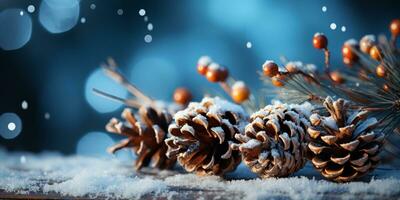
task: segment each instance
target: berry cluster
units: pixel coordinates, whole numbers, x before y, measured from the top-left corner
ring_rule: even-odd
[[[228,95],[232,98],[234,102],[238,103],[242,103],[249,99],[250,95],[250,90],[243,81],[236,81],[231,77],[229,76],[229,72],[227,68],[220,65],[220,64],[213,62],[211,58],[207,56],[202,56],[198,61],[197,69],[198,73],[206,77],[208,81],[215,83],[218,82]]]

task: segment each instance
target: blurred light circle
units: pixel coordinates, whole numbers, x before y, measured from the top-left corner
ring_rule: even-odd
[[[12,139],[18,136],[20,133],[22,129],[22,122],[19,116],[14,113],[5,113],[0,116],[0,134],[3,138],[8,139]]]
[[[33,13],[35,10],[35,6],[34,5],[30,5],[27,7],[27,11],[30,13]]]
[[[80,21],[82,22],[80,23],[86,23],[86,18],[84,17],[82,17]]]
[[[49,120],[51,116],[50,117],[50,113],[46,112],[44,115],[44,118],[47,120]]]
[[[90,6],[90,9],[94,10],[95,8],[96,10],[96,5],[92,3]]]
[[[139,15],[142,16],[144,16],[146,13],[145,9],[140,9],[139,11]]]
[[[16,124],[12,122],[8,123],[8,128],[10,131],[14,131],[16,127]]]
[[[337,26],[335,23],[331,23],[330,26],[331,29],[334,30],[338,27]]]
[[[152,57],[147,57],[140,60],[135,64],[133,66],[131,73],[131,81],[146,94],[156,99],[170,100],[173,92],[180,84],[181,77],[180,72],[175,65],[164,59]]]
[[[43,0],[40,5],[39,16],[39,20],[42,25],[45,29],[51,33],[60,33],[65,32],[73,28],[77,24],[79,16],[79,12],[80,8],[78,0]]]
[[[151,43],[152,41],[152,36],[150,34],[146,34],[148,35],[145,35],[144,40],[146,43]]]
[[[252,43],[251,42],[247,42],[246,45],[247,48],[252,48]]]
[[[25,99],[21,104],[21,106],[23,110],[27,110],[28,108],[28,103]]]
[[[85,97],[88,103],[96,110],[101,113],[112,112],[120,108],[123,104],[105,98],[97,95],[93,91],[93,87],[107,93],[123,98],[127,97],[128,93],[124,87],[117,83],[107,76],[105,74],[102,69],[97,69],[89,76],[86,82],[85,89]]]
[[[78,142],[76,149],[76,153],[79,155],[89,156],[104,157],[109,157],[111,156],[107,153],[106,149],[114,144],[114,142],[112,138],[107,134],[102,132],[89,132],[81,138]]]
[[[22,9],[8,9],[1,12],[0,15],[0,47],[5,50],[13,50],[18,49],[22,47],[30,40],[32,31],[32,24],[31,17],[25,13],[21,15]]]
[[[69,8],[79,5],[80,1],[81,0],[42,0],[47,3],[47,5],[53,8]]]
[[[153,29],[153,25],[154,24],[150,23],[147,25],[147,29],[150,31],[154,30]]]
[[[118,9],[117,12],[118,15],[123,15],[123,11],[124,13],[123,9]]]

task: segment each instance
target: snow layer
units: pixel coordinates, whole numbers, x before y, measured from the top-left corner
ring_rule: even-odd
[[[79,156],[67,156],[51,153],[44,153],[37,155],[25,153],[9,153],[0,149],[0,199],[2,190],[9,193],[26,194],[32,193],[41,194],[52,194],[57,193],[66,197],[79,197],[90,198],[99,197],[109,199],[137,199],[144,196],[149,197],[158,197],[170,199],[194,198],[199,199],[219,198],[224,199],[319,199],[327,198],[335,199],[339,197],[348,199],[359,198],[399,198],[400,190],[398,186],[400,182],[399,170],[381,167],[370,176],[359,182],[340,184],[325,181],[308,165],[292,177],[276,179],[274,178],[263,180],[257,178],[244,165],[240,165],[236,171],[223,178],[214,176],[206,177],[199,177],[193,174],[183,174],[178,171],[155,171],[143,173],[135,173],[129,165],[116,160],[83,157]]]

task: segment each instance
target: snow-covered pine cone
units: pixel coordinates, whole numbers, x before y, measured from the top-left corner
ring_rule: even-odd
[[[315,168],[320,171],[325,178],[338,182],[348,182],[365,175],[376,167],[380,159],[378,155],[381,149],[384,137],[382,133],[372,131],[378,125],[378,121],[374,118],[367,118],[367,112],[362,110],[351,110],[348,102],[341,99],[334,101],[329,96],[324,100],[324,105],[331,116],[321,116],[315,113],[310,116],[311,125],[308,129],[308,133],[311,141],[308,146],[311,154],[311,160]]]
[[[151,166],[160,169],[168,169],[173,167],[176,162],[176,159],[166,157],[167,146],[164,141],[167,136],[168,131],[168,127],[172,121],[171,109],[167,110],[165,105],[160,104],[141,106],[137,114],[139,118],[138,120],[129,108],[125,109],[122,113],[122,117],[126,122],[120,122],[117,118],[112,118],[106,126],[106,130],[110,132],[122,135],[128,137],[114,146],[109,148],[109,152],[113,153],[123,148],[132,148],[137,155],[137,159],[135,162],[135,167],[137,171],[144,166],[148,166],[151,162]]]
[[[177,158],[179,163],[189,172],[194,172],[199,175],[222,175],[227,172],[235,170],[241,159],[238,151],[232,151],[230,144],[237,142],[234,137],[235,133],[241,132],[246,121],[246,116],[242,108],[239,106],[218,98],[212,98],[206,97],[199,103],[190,103],[186,109],[178,112],[174,115],[175,123],[169,126],[169,132],[172,136],[165,141],[168,146],[167,156],[171,158]]]
[[[285,177],[297,171],[303,167],[306,162],[306,131],[309,125],[308,118],[312,108],[310,104],[296,105],[290,105],[277,103],[265,107],[251,115],[250,122],[245,128],[244,134],[236,134],[235,138],[240,141],[240,144],[233,144],[231,148],[237,149],[241,152],[243,161],[251,170],[262,178],[275,177]]]

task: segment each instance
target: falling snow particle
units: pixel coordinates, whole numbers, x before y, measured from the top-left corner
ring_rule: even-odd
[[[27,10],[29,13],[33,13],[35,10],[35,6],[31,5],[30,4],[27,8]]]
[[[50,119],[50,115],[47,111],[44,116],[45,119],[48,120]]]
[[[86,22],[86,18],[84,17],[82,17],[80,21],[82,22],[80,23],[85,23]]]
[[[327,11],[327,7],[325,6],[323,6],[322,9],[323,12],[326,12]]]
[[[246,45],[247,48],[252,48],[252,43],[251,42],[247,42]]]
[[[148,17],[146,15],[144,18],[145,23],[146,22],[148,21]]]
[[[342,26],[341,29],[342,32],[346,32],[346,27],[344,26]]]
[[[22,11],[20,11],[20,16],[23,16],[24,14],[24,12]]]
[[[117,12],[118,15],[123,15],[123,11],[124,13],[123,9],[118,9]]]
[[[148,34],[146,36],[145,34],[144,40],[147,44],[148,43],[152,42],[152,36]]]
[[[147,29],[150,31],[154,30],[153,29],[153,25],[154,24],[150,23],[147,25]]]
[[[139,15],[142,16],[144,16],[146,13],[145,9],[140,9],[139,11]]]
[[[334,30],[338,27],[337,26],[335,23],[331,23],[330,26],[331,29]]]
[[[96,5],[92,3],[90,6],[91,11],[92,10],[96,9]]]
[[[22,109],[24,110],[28,109],[28,102],[24,100],[21,104]]]

